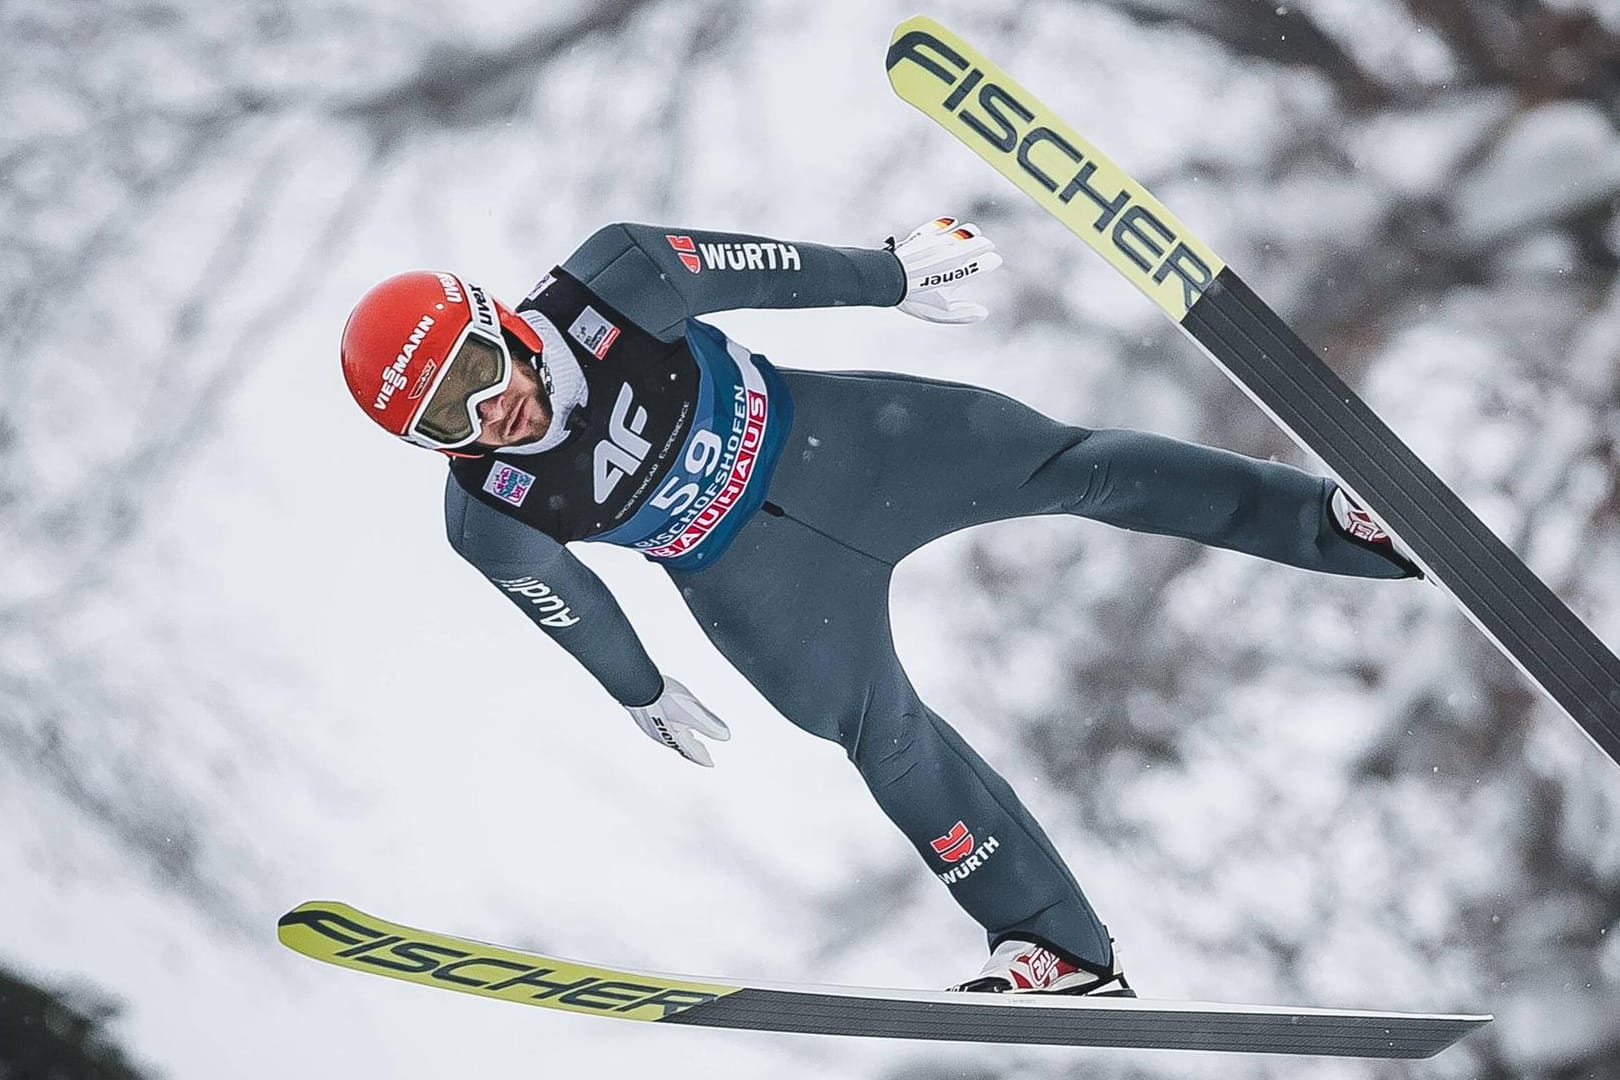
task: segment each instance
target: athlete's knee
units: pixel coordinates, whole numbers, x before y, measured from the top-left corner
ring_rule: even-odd
[[[1107,488],[1109,477],[1106,456],[1097,455],[1088,444],[1098,433],[1093,430],[1071,425],[1056,425],[1043,455],[1032,464],[1023,486],[1050,490],[1060,497],[1059,507],[1074,513]]]
[[[891,717],[878,722],[864,721],[845,746],[847,753],[872,789],[882,789],[902,780],[919,765],[919,743],[925,734],[920,711]]]
[[[896,782],[915,767],[931,733],[926,720],[926,707],[912,695],[897,696],[880,692],[866,693],[841,714],[838,731],[840,744],[871,787],[880,788]]]

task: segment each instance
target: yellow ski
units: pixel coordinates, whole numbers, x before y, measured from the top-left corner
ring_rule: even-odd
[[[278,933],[283,944],[307,956],[357,971],[504,1001],[654,1023],[834,1035],[957,1041],[1415,1058],[1431,1056],[1491,1018],[1104,998],[1083,998],[729,982],[606,967],[532,953],[386,922],[340,902],[305,902],[281,918]]]
[[[920,15],[901,24],[895,31],[887,56],[889,80],[897,93],[959,138],[1094,249],[1178,323],[1226,265],[1149,192],[990,60],[934,20]]]
[[[735,992],[740,988],[642,972],[633,973],[544,956],[412,928],[382,920],[339,902],[313,901],[302,904],[279,919],[278,936],[282,944],[309,957],[354,970],[490,998],[577,1012],[603,1013],[636,1020],[658,1021]]]

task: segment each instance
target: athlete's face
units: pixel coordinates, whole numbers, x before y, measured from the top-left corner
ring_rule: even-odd
[[[549,398],[536,370],[524,359],[514,358],[512,377],[505,391],[479,405],[478,410],[483,426],[477,444],[493,449],[528,444],[541,439],[549,428],[552,417]]]

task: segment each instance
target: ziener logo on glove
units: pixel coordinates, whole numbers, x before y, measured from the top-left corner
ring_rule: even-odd
[[[691,757],[673,736],[663,718],[655,714],[649,718],[662,742],[679,753],[684,757]]]
[[[965,279],[979,270],[979,263],[976,261],[946,273],[931,275],[916,283],[915,288],[923,289],[936,287]]]

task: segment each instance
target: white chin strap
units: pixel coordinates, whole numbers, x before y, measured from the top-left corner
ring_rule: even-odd
[[[570,350],[562,333],[548,320],[536,312],[526,310],[518,313],[542,340],[543,350],[540,362],[549,374],[552,420],[544,436],[535,442],[502,448],[502,453],[530,454],[547,451],[562,443],[568,436],[567,424],[573,411],[587,401],[588,389],[582,369]]]

